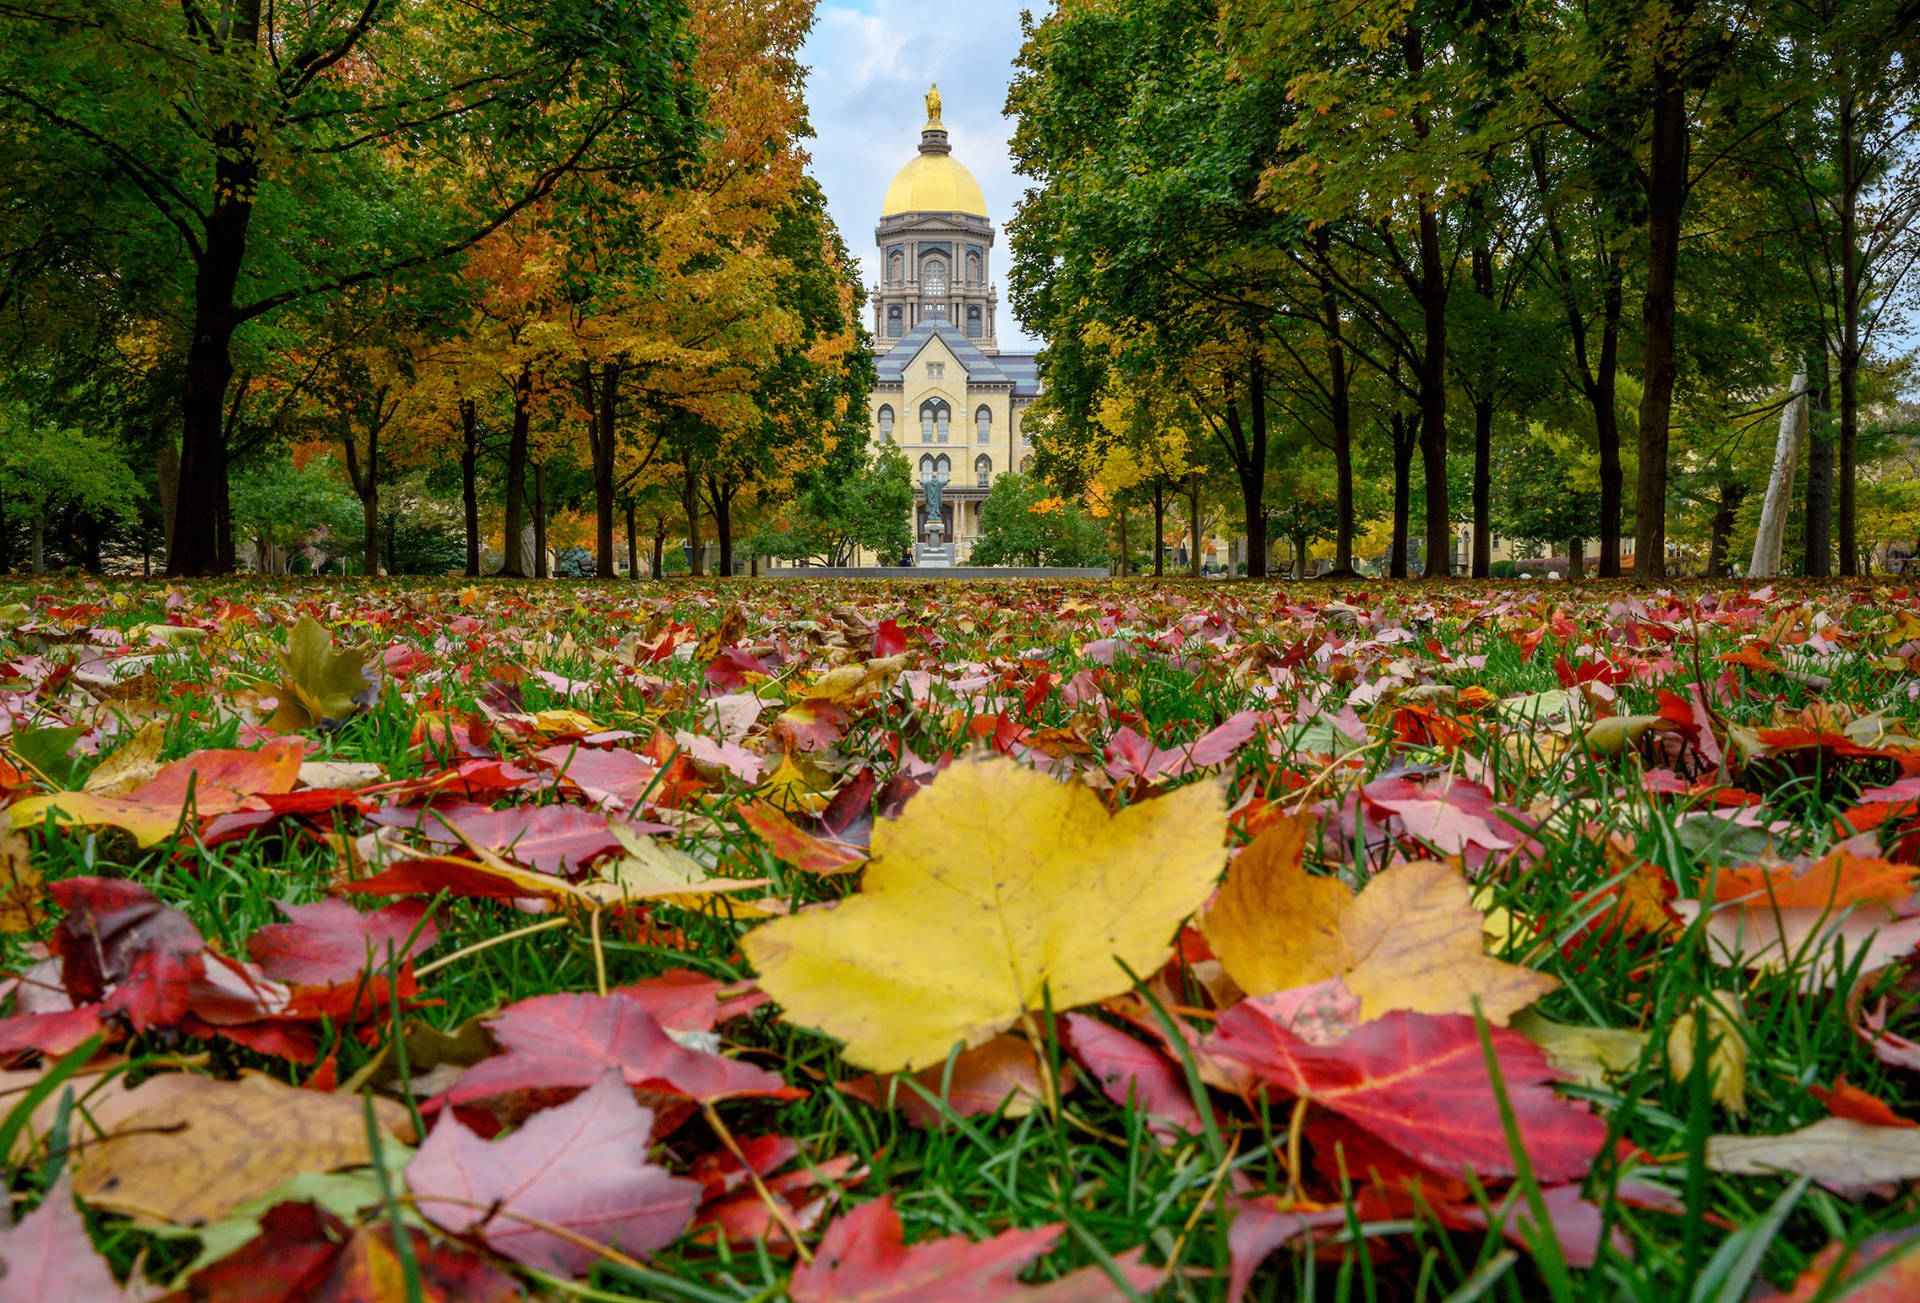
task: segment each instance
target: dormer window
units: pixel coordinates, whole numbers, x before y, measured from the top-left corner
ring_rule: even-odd
[[[931,379],[940,379],[944,378],[944,362],[929,362],[927,365],[927,377]]]

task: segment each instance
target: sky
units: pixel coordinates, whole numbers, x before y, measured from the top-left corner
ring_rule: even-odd
[[[813,172],[824,188],[832,216],[862,266],[863,279],[870,289],[880,274],[873,234],[888,182],[917,151],[928,82],[938,81],[953,154],[978,179],[997,233],[991,256],[992,281],[1000,288],[998,334],[1004,352],[1034,351],[1040,344],[1021,330],[1007,301],[1008,255],[1004,225],[1025,185],[1013,173],[1008,146],[1013,123],[1001,114],[1020,41],[1022,8],[1044,9],[1033,0],[969,0],[963,4],[930,0],[824,0],[802,56],[811,68],[806,96],[815,137],[809,144]]]

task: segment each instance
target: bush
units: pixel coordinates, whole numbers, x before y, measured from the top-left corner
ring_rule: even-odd
[[[1516,562],[1510,560],[1492,561],[1490,568],[1490,577],[1496,579],[1509,579],[1516,578],[1519,572]]]
[[[596,559],[593,554],[585,548],[576,545],[563,548],[555,559],[555,570],[557,577],[570,578],[590,578],[594,576],[596,567]]]

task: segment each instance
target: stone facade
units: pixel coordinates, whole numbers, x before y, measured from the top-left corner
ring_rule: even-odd
[[[875,445],[897,444],[906,454],[915,480],[914,528],[917,542],[928,543],[924,478],[944,475],[941,534],[957,560],[965,560],[979,531],[979,508],[994,477],[1029,465],[1032,450],[1021,429],[1024,411],[1040,393],[1035,356],[1000,352],[997,341],[997,293],[989,271],[994,232],[976,181],[951,154],[935,96],[929,95],[930,118],[922,132],[920,151],[893,179],[875,235],[883,273],[872,300],[878,382],[870,399],[870,437]]]

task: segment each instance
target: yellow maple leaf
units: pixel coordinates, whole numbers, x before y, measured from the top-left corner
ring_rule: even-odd
[[[1268,994],[1339,976],[1360,1000],[1363,1020],[1397,1009],[1430,1014],[1471,1013],[1476,996],[1489,1019],[1499,1023],[1559,986],[1553,977],[1489,957],[1484,951],[1484,916],[1473,908],[1470,887],[1457,869],[1431,860],[1397,864],[1375,875],[1357,896],[1337,879],[1310,875],[1301,864],[1306,820],[1293,818],[1263,833],[1236,858],[1218,898],[1202,918],[1200,928],[1231,979],[1250,995]]]
[[[1223,794],[1216,783],[1189,786],[1110,815],[1094,792],[1078,784],[1063,784],[1003,757],[958,761],[911,801],[897,820],[877,822],[861,892],[830,909],[813,909],[764,925],[743,937],[742,948],[789,1019],[845,1040],[847,1062],[881,1072],[911,1071],[944,1061],[955,1041],[977,1046],[1047,1003],[1059,1011],[1126,992],[1133,983],[1126,970],[1147,974],[1168,958],[1178,922],[1205,900],[1219,872],[1226,822]]]

